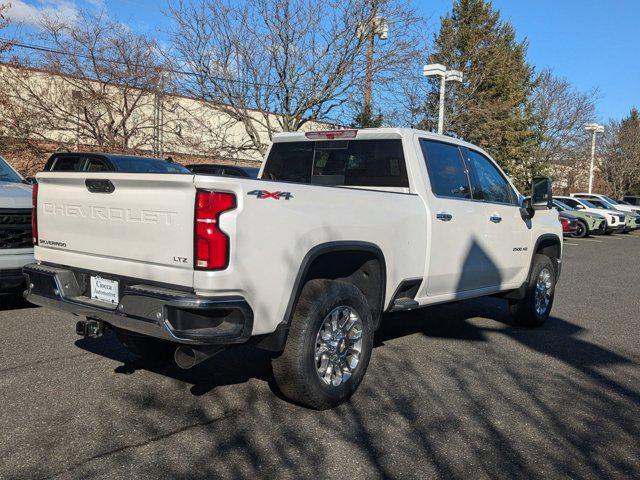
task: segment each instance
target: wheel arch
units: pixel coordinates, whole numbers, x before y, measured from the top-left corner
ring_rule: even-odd
[[[550,258],[555,269],[556,277],[557,282],[561,272],[561,266],[562,244],[560,238],[555,234],[542,234],[536,241],[531,258],[530,263],[529,272],[527,278],[528,280],[531,274],[536,254],[542,254]]]
[[[278,351],[284,348],[291,320],[304,285],[310,280],[320,278],[345,281],[354,285],[364,294],[370,304],[374,321],[374,329],[379,326],[384,307],[387,276],[385,257],[380,247],[370,242],[358,241],[337,241],[320,244],[314,247],[304,256],[297,273],[283,319],[274,333],[269,335],[262,341],[258,342],[258,345],[270,350]]]

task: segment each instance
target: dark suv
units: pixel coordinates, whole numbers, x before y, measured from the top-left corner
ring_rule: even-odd
[[[44,168],[45,172],[55,171],[60,172],[68,171],[97,172],[149,173],[191,173],[187,168],[172,161],[149,157],[99,153],[55,153],[49,159]]]

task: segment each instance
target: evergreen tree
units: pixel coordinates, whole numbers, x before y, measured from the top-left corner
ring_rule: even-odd
[[[355,116],[351,125],[352,128],[378,128],[382,126],[383,122],[383,117],[382,113],[374,114],[371,105],[367,104],[364,104],[361,109],[356,116]]]
[[[526,61],[527,42],[516,42],[514,29],[510,23],[501,21],[499,12],[493,8],[490,1],[480,0],[455,0],[451,13],[442,18],[439,32],[435,35],[433,51],[428,62],[444,64],[448,69],[462,70],[465,79],[462,84],[452,82],[447,84],[447,91],[444,133],[459,137],[483,147],[507,170],[521,187],[526,186],[531,176],[530,164],[532,151],[537,142],[530,98],[534,84],[533,69]],[[420,128],[436,130],[438,112],[439,78],[433,78]]]

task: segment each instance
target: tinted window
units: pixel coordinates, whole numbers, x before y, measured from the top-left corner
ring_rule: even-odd
[[[500,172],[489,159],[477,152],[472,150],[467,150],[469,163],[474,173],[475,183],[472,197],[490,202],[505,203],[513,203],[513,198],[511,194],[511,188],[506,180]]]
[[[401,141],[390,139],[385,140],[320,141],[316,142],[281,142],[273,144],[263,174],[264,179],[328,185],[398,187],[409,187]]]
[[[640,205],[640,198],[638,197],[623,197],[623,200],[632,205]]]
[[[577,208],[578,205],[580,205],[580,202],[576,201],[577,200],[571,198],[567,198],[563,197],[561,200],[563,203],[573,208]]]
[[[242,177],[246,177],[246,175],[243,171],[231,168],[224,168],[223,175],[228,176]]]
[[[22,180],[20,176],[0,157],[0,182],[20,183]]]
[[[463,159],[457,146],[444,143],[421,139],[420,142],[423,154],[427,164],[432,190],[435,195],[447,197],[471,198],[470,186]]]
[[[117,171],[127,173],[193,173],[185,167],[179,164],[165,161],[165,160],[143,157],[114,156],[109,158],[114,165],[116,170]]]
[[[87,162],[85,170],[91,172],[103,172],[111,170],[105,161],[98,159],[94,158],[90,158]]]
[[[596,208],[607,209],[611,209],[612,207],[613,206],[609,205],[601,200],[593,198],[589,198],[589,203],[593,204]]]
[[[72,171],[79,171],[82,169],[83,159],[80,157],[61,157],[56,159],[50,171],[65,171],[63,172]]]

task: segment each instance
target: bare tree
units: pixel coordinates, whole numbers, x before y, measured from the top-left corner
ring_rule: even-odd
[[[378,0],[372,10],[372,1],[348,0],[341,2],[318,2],[314,0],[179,0],[170,5],[168,13],[173,22],[171,33],[172,53],[185,73],[179,77],[180,86],[186,94],[206,101],[221,114],[221,128],[217,129],[220,148],[228,152],[251,151],[263,154],[272,134],[281,131],[297,131],[309,122],[326,121],[347,124],[345,109],[360,93],[365,75],[364,56],[366,37],[357,32],[370,23],[372,14],[383,15],[398,34],[395,40],[376,50],[373,66],[373,79],[382,80],[381,71],[390,76],[417,46],[408,40],[409,26],[418,21],[412,11],[401,2]]]
[[[153,118],[157,92],[163,88],[163,71],[159,62],[155,43],[143,36],[135,34],[123,25],[112,21],[103,14],[96,16],[85,13],[72,25],[50,18],[43,20],[38,35],[40,41],[51,47],[49,52],[14,58],[14,66],[27,68],[2,68],[1,74],[5,98],[12,107],[16,120],[21,112],[30,113],[32,135],[39,136],[42,141],[50,141],[93,145],[103,150],[120,151],[132,151],[150,144],[157,128]]]
[[[538,75],[532,97],[533,112],[535,121],[534,128],[537,135],[537,141],[532,153],[528,170],[534,175],[555,173],[557,183],[569,189],[574,188],[583,175],[587,152],[588,136],[584,130],[584,125],[592,121],[596,114],[595,107],[599,92],[595,89],[585,92],[578,91],[565,79],[554,76],[551,70],[545,69]]]

